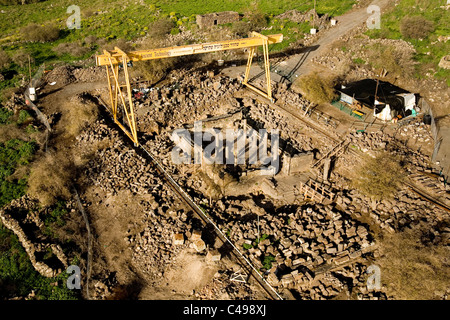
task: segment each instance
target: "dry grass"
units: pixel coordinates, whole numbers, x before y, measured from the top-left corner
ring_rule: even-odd
[[[421,16],[405,16],[401,21],[400,26],[400,30],[404,38],[415,39],[423,39],[427,37],[434,29],[434,23]]]
[[[15,63],[22,68],[26,66],[27,66],[29,61],[30,61],[32,65],[34,63],[34,59],[27,51],[23,49],[20,49],[13,55],[12,59],[14,63]]]
[[[65,111],[61,119],[62,137],[66,139],[71,139],[79,135],[82,130],[85,129],[88,124],[93,122],[98,119],[98,107],[92,103],[88,102],[84,103],[78,100],[69,102],[65,106]]]
[[[4,51],[0,49],[0,70],[2,69],[6,69],[10,64],[11,60],[8,54]]]
[[[138,76],[142,77],[153,84],[163,79],[168,73],[176,64],[180,59],[176,57],[166,58],[161,59],[144,61],[136,62],[134,64],[133,76]],[[141,43],[140,47],[148,49],[163,47],[162,40],[148,38]]]
[[[382,152],[374,158],[367,156],[361,168],[357,171],[352,183],[353,187],[375,200],[380,200],[384,198],[391,198],[397,191],[403,179],[405,174],[401,164],[402,159],[388,152]]]
[[[29,187],[28,192],[31,196],[36,197],[43,206],[47,206],[51,205],[57,201],[57,199],[67,199],[71,196],[70,188],[75,170],[70,158],[65,152],[61,151],[57,153],[48,153],[44,154],[31,164],[31,171],[28,180]]]
[[[322,77],[316,72],[299,77],[299,79],[294,82],[293,87],[294,90],[302,94],[305,98],[314,103],[319,104],[323,103],[330,102],[336,97],[336,93],[334,91],[334,79],[330,77]]]
[[[55,47],[56,48],[51,49],[60,56],[64,54],[68,54],[74,57],[80,57],[84,55],[91,50],[87,47],[83,47],[79,42],[73,42],[71,43],[62,43]]]
[[[35,42],[51,42],[57,40],[59,37],[59,32],[60,32],[59,28],[53,25],[47,25],[43,26],[36,24],[32,23],[23,28],[21,32],[23,37],[26,41]]]
[[[385,236],[381,243],[381,248],[384,254],[376,263],[380,266],[382,285],[386,287],[387,293],[397,299],[405,300],[414,299],[426,300],[433,299],[439,299],[445,294],[446,290],[450,290],[450,270],[449,247],[442,244],[424,244],[423,239],[427,237],[428,228],[422,227],[421,228],[409,229],[402,232]]]

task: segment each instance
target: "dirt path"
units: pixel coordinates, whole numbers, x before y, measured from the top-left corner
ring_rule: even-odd
[[[288,74],[292,74],[295,77],[308,73],[311,69],[311,60],[321,55],[339,38],[347,33],[351,30],[365,23],[372,14],[367,12],[368,7],[364,6],[364,7],[356,9],[336,18],[337,24],[335,27],[325,30],[316,43],[307,50],[299,54],[294,55],[289,58],[283,68]],[[379,6],[381,10],[389,4],[390,0],[374,0],[371,4]]]
[[[339,38],[347,33],[351,30],[365,23],[372,14],[367,12],[368,6],[364,6],[356,9],[336,18],[337,22],[336,26],[321,32],[319,39],[312,45],[303,49],[300,53],[292,55],[286,60],[277,65],[276,71],[271,73],[271,80],[279,82],[284,82],[287,75],[290,79],[294,79],[311,71],[314,66],[311,62],[312,59],[321,55]],[[223,73],[231,77],[235,77],[245,72],[245,66],[238,66],[224,69]],[[250,77],[254,80],[255,78],[264,79],[264,70],[254,63],[250,72]],[[370,4],[379,6],[381,11],[389,5],[390,0],[375,0]]]

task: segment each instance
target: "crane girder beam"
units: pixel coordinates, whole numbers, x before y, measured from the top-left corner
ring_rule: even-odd
[[[262,46],[266,43],[269,44],[280,43],[283,39],[283,34],[275,34],[266,36],[255,33],[254,32],[252,37],[240,39],[220,41],[201,44],[196,44],[163,48],[146,50],[132,51],[126,53],[127,58],[127,62],[132,61],[143,61],[188,55],[189,55],[228,50],[239,49]],[[107,66],[111,64],[122,64],[123,51],[117,48],[114,50],[109,51],[110,55],[105,54],[96,56],[96,64],[99,66]]]
[[[243,84],[272,101],[270,73],[269,62],[268,45],[282,42],[283,38],[283,34],[263,35],[252,31],[251,37],[247,38],[206,43],[155,49],[125,52],[117,47],[110,51],[104,50],[103,54],[96,56],[96,64],[99,66],[105,66],[106,70],[111,107],[114,121],[126,133],[136,146],[138,145],[137,126],[134,110],[134,106],[128,68],[129,61],[145,61],[180,56],[212,52],[248,48],[248,60],[244,78],[242,82]],[[263,46],[264,61],[267,87],[267,92],[264,92],[248,83],[253,56],[258,46]],[[119,70],[122,68],[125,80],[125,85],[120,84]],[[121,123],[118,118],[119,112],[119,106],[125,122]]]

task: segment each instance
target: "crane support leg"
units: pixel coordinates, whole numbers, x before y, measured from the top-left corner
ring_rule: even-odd
[[[256,47],[249,48],[249,54],[245,74],[243,84],[254,91],[263,96],[267,98],[272,102],[273,102],[272,94],[271,89],[270,66],[269,58],[268,41],[267,37],[264,36],[255,32],[254,31],[253,35],[262,37],[264,40],[262,47],[263,47],[264,67],[265,76],[266,78],[267,92],[263,92],[263,91],[248,83],[250,74],[250,70],[252,63],[254,52],[255,54]]]
[[[127,56],[124,52],[117,48],[114,49],[118,50],[123,53],[122,60],[123,71],[125,80],[125,85],[121,85],[119,79],[119,64],[114,64],[110,60],[110,64],[106,66],[109,92],[111,103],[111,109],[114,121],[126,134],[134,143],[137,147],[138,143],[136,120],[135,121],[134,109],[129,78],[127,60]],[[124,117],[127,123],[123,124],[118,119],[119,98],[123,109]],[[110,54],[106,50],[104,54]],[[126,101],[125,96],[126,96],[128,101]]]

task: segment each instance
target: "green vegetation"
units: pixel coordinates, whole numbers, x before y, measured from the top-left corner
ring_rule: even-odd
[[[399,157],[387,152],[383,152],[374,158],[367,156],[364,163],[361,168],[357,171],[357,175],[353,181],[353,187],[360,190],[364,194],[368,195],[375,200],[379,200],[392,197],[398,189],[402,181],[405,174],[402,165],[402,161]]]
[[[293,0],[281,1],[226,0],[222,1],[158,0],[146,0],[142,4],[133,2],[126,5],[121,0],[105,1],[96,0],[92,1],[81,0],[76,3],[81,9],[81,29],[67,29],[66,22],[71,15],[66,12],[67,8],[74,3],[66,0],[26,1],[26,6],[16,0],[9,1],[3,0],[0,4],[0,9],[5,11],[0,22],[0,72],[8,71],[4,81],[0,81],[0,91],[18,85],[24,76],[28,76],[28,59],[30,55],[33,71],[43,63],[50,65],[56,62],[72,63],[76,61],[86,59],[105,47],[110,42],[116,40],[130,40],[147,35],[151,37],[157,36],[160,29],[163,34],[177,34],[185,29],[195,30],[196,14],[233,10],[242,14],[251,13],[243,21],[222,27],[230,28],[245,36],[245,32],[249,27],[258,30],[266,26],[273,29],[260,31],[265,34],[272,33],[283,33],[286,40],[269,48],[272,52],[284,49],[304,36],[304,32],[308,32],[310,27],[308,22],[299,24],[288,21],[278,21],[272,17],[291,9],[306,11],[312,9],[314,0],[299,2]],[[317,10],[319,14],[339,15],[350,9],[356,0],[344,0],[338,3],[333,0],[323,0],[317,3]],[[153,75],[147,75],[150,79]]]
[[[415,76],[422,79],[426,73],[430,72],[438,79],[446,80],[448,85],[450,85],[450,70],[446,70],[438,67],[441,58],[450,51],[450,45],[448,41],[439,41],[439,36],[448,36],[450,29],[448,21],[448,11],[439,6],[445,6],[445,1],[427,0],[422,1],[408,0],[402,0],[388,12],[382,15],[381,24],[381,29],[376,29],[370,30],[366,33],[372,38],[403,39],[412,43],[417,52],[414,58],[418,63],[415,69]]]
[[[77,291],[67,289],[66,285],[66,281],[69,275],[63,272],[59,276],[52,278],[47,278],[42,276],[34,269],[29,260],[28,256],[15,235],[4,227],[0,225],[0,298],[11,298],[17,296],[27,296],[33,289],[35,293],[35,299],[46,300],[72,300],[78,298]]]
[[[247,250],[251,249],[253,246],[254,245],[250,244],[244,243],[243,246],[244,249]]]
[[[13,174],[18,166],[28,164],[32,157],[36,149],[36,145],[34,141],[28,142],[17,139],[12,139],[4,143],[0,143],[0,188],[1,192],[0,199],[0,206],[3,206],[12,200],[20,197],[25,194],[27,183],[25,178],[19,179],[9,179]]]
[[[264,267],[267,271],[268,270],[272,268],[272,262],[276,261],[275,260],[275,257],[271,255],[265,255],[263,259],[262,258],[263,269]]]

